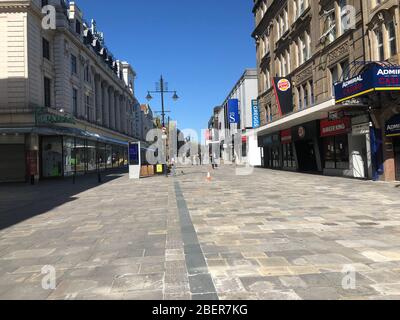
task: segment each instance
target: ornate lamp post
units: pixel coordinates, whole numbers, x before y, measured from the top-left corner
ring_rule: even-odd
[[[157,93],[155,94],[160,94],[161,98],[161,102],[162,110],[161,114],[162,118],[162,126],[164,129],[165,125],[165,117],[166,113],[165,110],[164,97],[165,93],[173,93],[172,99],[176,102],[179,98],[177,94],[177,91],[169,91],[167,87],[167,83],[166,83],[161,74],[160,81],[157,85],[157,90],[153,91],[148,91],[148,96],[147,94],[146,99],[150,102],[153,98],[151,94]]]

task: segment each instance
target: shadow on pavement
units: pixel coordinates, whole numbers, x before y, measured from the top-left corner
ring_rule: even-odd
[[[59,206],[77,199],[75,196],[83,192],[122,177],[127,171],[127,169],[118,169],[107,172],[103,172],[101,176],[102,183],[99,183],[97,174],[90,174],[76,177],[74,185],[72,177],[58,180],[50,180],[42,181],[35,185],[12,183],[14,184],[0,184],[0,231],[36,216],[46,213]]]

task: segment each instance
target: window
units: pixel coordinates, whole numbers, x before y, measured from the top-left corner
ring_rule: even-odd
[[[50,60],[50,44],[48,40],[44,38],[42,40],[43,57],[44,58],[48,60]]]
[[[267,90],[271,88],[271,84],[270,73],[269,69],[267,68],[264,73],[264,77],[265,85],[266,85],[265,90]]]
[[[341,25],[341,34],[349,29],[348,20],[347,1],[348,0],[339,0],[340,19]]]
[[[335,91],[334,88],[335,83],[338,82],[338,77],[339,77],[338,73],[338,69],[336,65],[334,68],[330,69],[330,74],[331,90],[331,95],[333,96]]]
[[[78,93],[77,89],[73,88],[72,90],[73,90],[73,114],[76,118],[78,115]]]
[[[49,5],[48,4],[48,0],[43,0],[41,1],[42,7]]]
[[[380,29],[376,31],[376,35],[377,51],[377,59],[378,61],[382,61],[385,59],[384,46],[384,40],[383,33],[382,29]]]
[[[305,10],[305,0],[298,0],[299,6],[299,11],[298,9],[299,15],[300,16],[301,16]]]
[[[80,35],[81,33],[81,23],[78,21],[76,21],[75,28],[76,33]]]
[[[325,26],[327,37],[329,43],[334,41],[336,39],[336,35],[337,31],[336,24],[335,10],[333,8],[328,16],[327,15]]]
[[[342,77],[344,81],[349,79],[350,67],[349,62],[350,61],[346,60],[340,63],[342,75]]]
[[[389,44],[390,52],[390,56],[393,56],[397,54],[397,44],[396,33],[395,22],[392,20],[388,25],[387,29],[388,29]]]
[[[51,106],[51,81],[49,78],[45,77],[44,78],[44,105],[46,108],[50,108]]]
[[[337,135],[339,136],[326,137],[323,142],[324,146],[324,151],[325,169],[349,169],[349,156],[348,135]]]
[[[89,95],[85,95],[85,106],[86,116],[87,120],[91,121],[91,112],[90,97]]]
[[[309,98],[308,93],[307,84],[306,84],[302,86],[303,96],[303,108],[307,108],[309,106],[309,102],[308,100]]]
[[[298,52],[298,60],[299,66],[303,64],[307,58],[308,55],[307,50],[307,46],[305,41],[304,36],[300,36],[298,40],[298,49],[297,54]]]
[[[297,98],[298,106],[298,110],[302,110],[303,108],[303,99],[302,86],[298,86],[300,87],[297,87]]]
[[[287,73],[288,75],[291,71],[291,62],[290,55],[289,51],[286,51],[287,68]]]
[[[86,65],[85,68],[84,75],[84,79],[85,81],[90,83],[90,69],[88,65]]]
[[[311,105],[312,107],[315,103],[314,88],[314,83],[312,81],[309,83],[310,93],[310,97]]]
[[[71,73],[73,74],[77,74],[77,57],[75,55],[71,54]]]
[[[305,42],[306,40],[305,47],[305,60],[306,60],[310,59],[311,55],[311,39],[308,33],[306,31],[305,36]]]
[[[291,143],[287,143],[289,144],[284,144],[282,145],[283,153],[282,151],[283,161],[283,167],[288,168],[295,168],[296,166],[294,155],[293,144]]]
[[[287,65],[286,58],[283,56],[281,56],[281,75],[282,77],[286,76],[287,72]]]

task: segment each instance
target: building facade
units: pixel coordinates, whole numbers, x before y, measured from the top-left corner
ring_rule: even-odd
[[[254,128],[258,126],[254,121],[254,103],[257,102],[258,89],[258,78],[256,69],[247,69],[234,86],[220,107],[216,107],[210,124],[214,130],[212,136],[214,142],[218,142],[219,156],[221,160],[230,162],[239,157],[245,162],[258,167],[261,164],[260,153],[257,143],[257,137],[254,133]],[[235,138],[238,133],[242,142],[242,146],[241,150],[235,150],[234,146]]]
[[[27,0],[5,1],[1,0],[0,6],[0,147],[2,156],[0,160],[0,181],[22,181],[32,176],[36,179],[68,176],[127,165],[127,142],[135,139],[134,106],[140,106],[134,95],[135,73],[129,63],[115,59],[111,52],[106,47],[103,34],[98,31],[94,20],[89,24],[83,19],[83,14],[75,2],[67,2],[63,0]],[[48,28],[44,18],[50,15],[53,7],[55,11],[55,28]]]
[[[389,1],[338,0],[332,1],[290,0],[255,0],[253,9],[256,25],[253,35],[257,48],[257,64],[259,81],[258,98],[260,108],[261,126],[257,131],[259,145],[262,149],[263,167],[363,178],[389,180],[396,180],[397,142],[385,134],[385,123],[397,113],[397,89],[386,92],[350,96],[341,101],[336,100],[335,84],[355,79],[364,71],[376,65],[387,68],[398,64],[398,54],[400,30],[399,25],[399,1]]]
[[[146,138],[149,131],[155,128],[153,112],[150,105],[148,104],[142,104],[140,107],[140,118],[139,123],[140,121],[139,130],[139,136],[141,140],[146,141]]]

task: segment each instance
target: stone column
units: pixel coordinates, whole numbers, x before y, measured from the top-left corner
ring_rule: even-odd
[[[110,86],[109,93],[109,126],[110,128],[114,128],[114,114],[115,104],[114,89],[111,87]]]
[[[95,78],[95,113],[94,117],[95,121],[97,124],[101,124],[102,122],[102,93],[101,80],[99,75],[96,75]]]
[[[109,107],[110,109],[109,102],[109,87],[106,82],[105,84],[104,82],[103,89],[104,98],[103,101],[103,124],[105,127],[109,127]]]
[[[120,115],[121,103],[121,96],[118,92],[116,95],[116,100],[115,117],[115,123],[116,123],[115,127],[117,131],[121,131]]]

